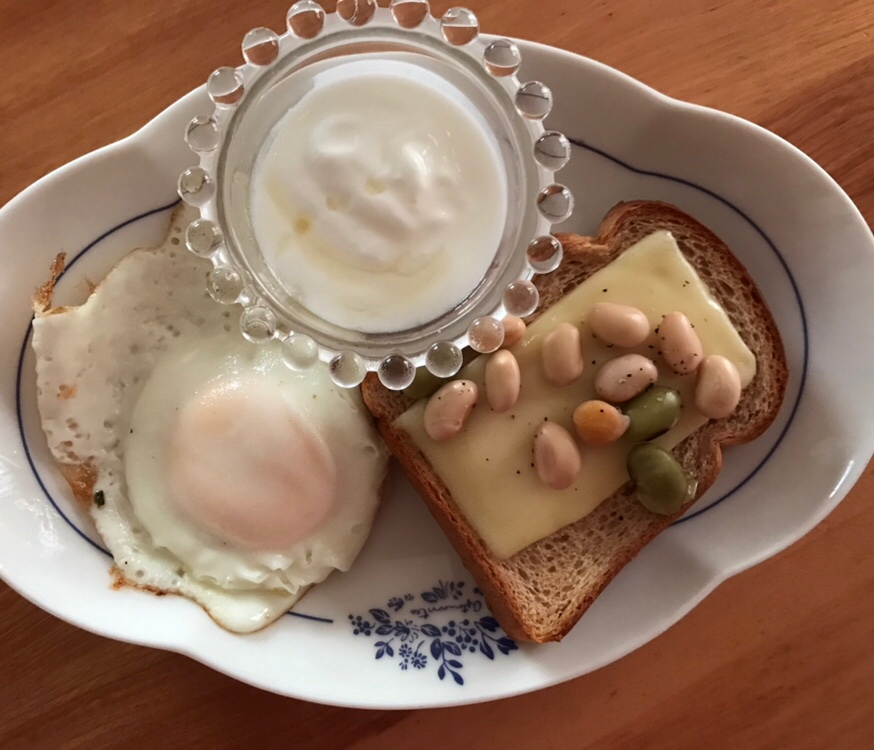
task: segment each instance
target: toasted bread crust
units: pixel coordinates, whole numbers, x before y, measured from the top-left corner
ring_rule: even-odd
[[[647,511],[635,498],[630,484],[620,489],[586,517],[534,543],[507,560],[497,560],[458,509],[444,483],[408,436],[392,422],[413,403],[401,393],[386,390],[372,374],[362,385],[362,393],[381,434],[480,587],[492,611],[509,636],[517,640],[539,642],[561,640],[619,571],[712,485],[722,467],[722,446],[746,443],[761,435],[776,418],[785,393],[788,370],[780,334],[758,288],[741,263],[714,233],[672,205],[654,202],[619,203],[602,219],[597,238],[558,235],[564,247],[564,262],[558,271],[534,279],[541,294],[541,306],[529,322],[647,234],[664,228],[673,233],[682,251],[724,308],[756,357],[759,369],[752,383],[745,389],[740,405],[730,418],[710,422],[673,449],[676,457],[698,480],[697,496],[672,516],[660,516]],[[552,595],[546,603],[537,597],[538,589],[559,590],[567,593],[562,602]],[[585,570],[585,580],[568,593],[570,584],[558,579]],[[557,565],[543,565],[563,554],[562,563],[571,569],[552,574]]]

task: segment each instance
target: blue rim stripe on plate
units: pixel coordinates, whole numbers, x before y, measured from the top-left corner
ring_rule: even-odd
[[[34,463],[24,432],[22,412],[22,402],[20,395],[24,357],[29,343],[31,339],[33,318],[32,317],[21,346],[16,378],[16,411],[20,438],[28,464],[42,491],[60,517],[83,539],[94,548],[105,555],[111,556],[107,550],[92,539],[75,524],[70,519],[59,506],[45,485]]]
[[[787,275],[797,302],[801,319],[803,341],[802,368],[798,392],[786,424],[772,447],[751,472],[733,488],[705,507],[674,522],[674,526],[687,522],[718,506],[750,482],[771,458],[781,444],[794,420],[805,389],[809,361],[808,328],[805,310],[797,284],[783,256],[772,241],[756,222],[728,200],[711,190],[688,180],[658,172],[637,168],[602,150],[573,137],[568,139],[573,145],[602,157],[633,173],[663,179],[695,189],[715,199],[745,220],[762,238],[775,255]],[[32,333],[32,318],[21,346],[16,377],[16,407],[20,437],[29,466],[43,492],[57,513],[77,534],[93,547],[109,557],[109,552],[83,532],[63,511],[47,489],[34,463],[25,437],[22,414],[22,403],[20,397],[24,358]],[[180,201],[176,201],[130,218],[102,234],[75,255],[66,266],[62,276],[90,249],[116,232],[137,221],[174,208]],[[318,622],[333,623],[332,619],[290,611],[289,615]]]
[[[25,434],[23,421],[21,391],[24,359],[27,347],[31,340],[33,316],[29,323],[21,345],[16,374],[16,413],[20,438],[28,464],[42,491],[60,517],[83,539],[95,549],[108,557],[113,557],[109,551],[93,540],[66,515],[47,488],[33,460]],[[169,204],[153,209],[126,220],[105,232],[91,242],[71,259],[57,279],[62,278],[86,252],[116,232],[138,221],[174,208],[182,201],[178,199]],[[313,621],[331,624],[334,619],[290,611],[286,615]]]
[[[27,461],[40,487],[51,504],[64,521],[75,530],[77,534],[93,547],[104,554],[111,557],[110,552],[94,541],[83,531],[67,517],[46,487],[35,465],[25,436],[22,412],[21,388],[23,373],[23,363],[27,347],[31,340],[33,319],[33,315],[30,321],[21,346],[16,375],[16,411],[20,438],[22,443]],[[64,271],[58,276],[58,280],[69,271],[81,257],[95,246],[116,232],[137,221],[168,210],[174,207],[180,201],[177,199],[171,203],[151,210],[131,218],[104,232],[76,254],[65,266]]]

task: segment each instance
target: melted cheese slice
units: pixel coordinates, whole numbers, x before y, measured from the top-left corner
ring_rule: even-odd
[[[654,233],[640,241],[553,306],[529,327],[523,340],[511,349],[519,361],[522,385],[518,402],[508,413],[493,413],[484,398],[483,371],[487,356],[478,357],[457,376],[475,381],[481,389],[479,403],[460,434],[447,442],[432,441],[423,431],[424,400],[419,401],[397,419],[396,424],[409,435],[447,486],[462,513],[496,556],[503,560],[563,527],[586,516],[629,480],[624,463],[629,445],[624,439],[605,447],[581,446],[582,469],[574,485],[560,492],[547,487],[538,479],[532,464],[533,435],[539,423],[549,419],[573,432],[572,414],[577,405],[596,396],[593,383],[599,365],[631,350],[653,358],[659,369],[658,383],[679,390],[685,408],[677,425],[654,442],[671,449],[708,421],[694,406],[695,375],[677,376],[658,355],[655,333],[639,348],[628,350],[607,347],[595,338],[584,321],[593,304],[603,301],[635,306],[646,314],[654,331],[664,315],[677,310],[684,312],[696,328],[706,354],[721,354],[735,363],[745,388],[756,374],[756,359],[667,231]],[[545,334],[563,321],[580,326],[585,364],[584,374],[573,384],[559,388],[543,378],[540,345]]]

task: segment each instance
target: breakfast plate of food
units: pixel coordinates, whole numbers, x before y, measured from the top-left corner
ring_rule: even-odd
[[[413,16],[380,8],[366,18],[334,18],[305,0],[292,7],[285,36],[257,28],[243,40],[244,66],[221,69],[134,134],[49,174],[0,209],[2,343],[0,347],[0,576],[25,597],[64,620],[106,637],[182,653],[248,684],[309,701],[365,708],[434,707],[497,699],[561,683],[619,659],[676,623],[722,581],[774,555],[811,530],[846,495],[874,453],[874,360],[865,348],[873,317],[874,237],[850,199],[820,167],[781,138],[736,117],[671,99],[593,60],[542,45],[479,35],[471,15],[417,18],[422,2],[401,2]],[[483,63],[475,73],[422,32],[426,63],[391,48],[395,25],[407,32],[430,25],[436,39]],[[345,34],[346,25],[371,47],[329,55],[316,46]]]

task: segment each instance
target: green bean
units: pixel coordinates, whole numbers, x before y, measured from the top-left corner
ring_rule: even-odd
[[[648,441],[663,434],[673,427],[679,419],[682,411],[682,402],[679,392],[673,389],[662,386],[653,386],[628,402],[624,407],[624,413],[630,418],[630,424],[626,434],[627,439],[633,442]]]
[[[697,488],[697,481],[687,475],[672,454],[663,448],[652,443],[639,443],[630,450],[627,459],[627,470],[635,486],[638,498],[647,509],[661,515],[673,515],[689,500],[693,497]]]
[[[416,400],[431,396],[441,386],[449,380],[440,378],[432,374],[424,367],[419,367],[412,383],[407,388],[403,390],[403,394],[409,398]]]

